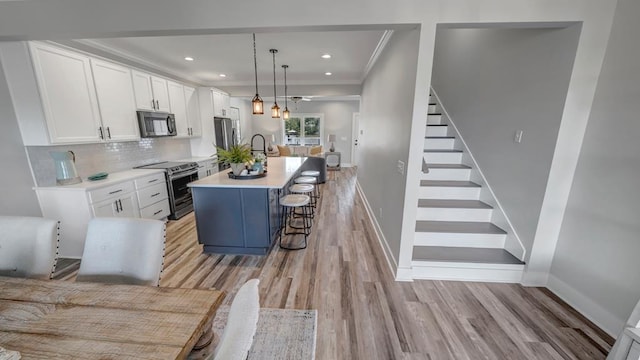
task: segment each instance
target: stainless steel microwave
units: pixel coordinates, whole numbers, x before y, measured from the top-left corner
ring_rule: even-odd
[[[137,116],[139,124],[141,138],[153,137],[177,136],[177,133],[174,114],[162,112],[137,111]]]

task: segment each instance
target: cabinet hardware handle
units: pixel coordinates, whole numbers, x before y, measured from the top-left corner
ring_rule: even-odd
[[[158,181],[158,179],[153,179],[149,181],[148,182],[148,183],[152,183]]]
[[[155,193],[150,196],[153,197],[160,195],[160,193]]]
[[[104,139],[104,136],[102,128],[103,127],[99,127],[99,133],[100,139]]]
[[[159,214],[164,210],[161,209],[153,213],[154,216]]]
[[[116,191],[109,192],[109,195],[115,194],[119,192],[120,192],[124,191],[121,189],[117,189],[119,190],[114,190]]]
[[[153,107],[151,108],[156,109],[155,103],[153,99],[151,100],[152,106]]]
[[[114,200],[114,203],[116,207],[116,209],[115,209],[118,214],[120,212],[118,204],[118,203],[117,199],[115,202]]]
[[[110,128],[108,127],[106,127],[108,138],[111,139]]]
[[[160,109],[159,104],[159,100],[156,100],[156,109],[159,110]]]
[[[120,211],[123,211],[123,207],[120,199],[119,198],[118,202],[120,206]]]

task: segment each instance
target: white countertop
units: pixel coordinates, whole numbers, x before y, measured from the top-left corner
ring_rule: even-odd
[[[129,170],[111,173],[110,172],[106,179],[94,181],[90,181],[84,177],[81,183],[71,185],[39,187],[35,187],[34,190],[66,190],[86,191],[107,186],[134,179],[158,173],[162,173],[165,171],[161,169],[133,169]]]
[[[280,157],[278,158],[268,158],[267,163],[267,175],[261,178],[248,180],[238,180],[229,178],[227,174],[230,170],[226,170],[188,184],[189,187],[206,187],[219,188],[223,187],[234,188],[283,188],[304,162],[308,158],[302,157]]]

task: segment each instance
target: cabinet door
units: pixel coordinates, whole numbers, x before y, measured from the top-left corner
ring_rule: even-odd
[[[101,141],[99,129],[101,125],[99,111],[90,64],[89,58],[77,53],[60,49],[45,44],[34,43],[30,44],[33,62],[50,138],[52,143],[78,143],[97,142]]]
[[[220,92],[216,91],[212,91],[213,106],[214,112],[214,116],[217,117],[226,117],[226,110],[224,107],[224,94]]]
[[[135,109],[136,107],[131,74],[128,68],[108,62],[95,59],[91,59],[91,65],[94,77],[96,90],[104,132],[104,137],[109,141],[135,140],[139,139],[138,123],[137,122]]]
[[[94,217],[113,217],[117,215],[116,206],[116,200],[108,200],[103,202],[97,203],[92,205],[92,209]]]
[[[120,207],[119,211],[116,216],[121,217],[127,217],[138,218],[140,217],[140,213],[137,199],[137,195],[134,193],[130,193],[123,196],[118,199],[119,207]]]
[[[187,107],[187,115],[188,123],[191,128],[191,137],[197,137],[202,136],[202,123],[200,115],[200,109],[198,95],[195,89],[190,87],[185,86],[184,91]]]
[[[170,107],[172,112],[175,116],[175,119],[177,131],[177,136],[185,136],[185,137],[190,135],[189,126],[187,119],[187,111],[185,101],[185,97],[184,88],[181,84],[172,82],[168,82],[169,100]]]
[[[165,79],[153,76],[151,76],[151,84],[153,92],[153,97],[157,105],[156,110],[166,112],[172,112],[170,106],[168,88],[168,83]]]
[[[151,75],[133,70],[132,72],[132,76],[135,98],[136,108],[140,110],[146,110],[151,111],[155,110],[155,106],[151,84]]]

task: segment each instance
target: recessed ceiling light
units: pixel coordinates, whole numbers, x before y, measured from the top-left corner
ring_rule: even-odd
[[[195,58],[191,57],[188,56],[184,58],[184,60],[189,61],[194,61],[194,59]]]
[[[329,54],[323,54],[321,57],[324,59],[330,59],[331,57],[331,55]]]
[[[219,74],[219,76],[224,78],[225,76],[226,78],[226,74]]]
[[[327,76],[331,76],[333,74],[330,72],[325,72],[326,77]]]

